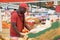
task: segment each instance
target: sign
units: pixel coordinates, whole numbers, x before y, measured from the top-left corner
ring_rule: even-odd
[[[60,5],[58,6],[56,6],[56,12],[59,12],[60,14]]]

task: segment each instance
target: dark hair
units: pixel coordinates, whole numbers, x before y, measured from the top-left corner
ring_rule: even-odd
[[[16,9],[13,10],[16,11]]]

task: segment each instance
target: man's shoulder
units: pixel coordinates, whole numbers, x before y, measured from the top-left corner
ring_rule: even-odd
[[[11,16],[13,17],[17,17],[17,12],[15,12],[17,11],[13,12]]]
[[[11,13],[13,14],[11,15],[17,15],[17,12],[15,11]]]

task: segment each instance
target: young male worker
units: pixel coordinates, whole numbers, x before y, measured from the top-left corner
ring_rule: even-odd
[[[28,9],[28,5],[24,3],[20,3],[19,8],[17,11],[13,12],[13,14],[11,16],[11,22],[10,35],[12,37],[22,37],[24,35],[21,35],[21,33],[24,27],[25,27],[29,30],[31,30],[30,27],[29,27],[26,25],[24,24],[26,24],[24,18],[25,18],[24,14]]]

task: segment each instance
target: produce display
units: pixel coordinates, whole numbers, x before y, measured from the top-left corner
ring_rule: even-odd
[[[2,21],[2,28],[10,28],[11,24],[6,22],[7,21]]]
[[[45,27],[40,28],[42,27],[36,28],[37,29],[41,28],[42,30],[41,31],[35,30],[35,32],[34,33],[30,32],[30,31],[26,33],[21,33],[24,35],[26,35],[22,38],[14,37],[13,39],[12,37],[9,39],[9,38],[5,38],[3,39],[8,39],[10,40],[11,39],[12,40],[38,40],[36,39],[41,40],[55,40],[59,38],[60,36],[60,30],[59,32],[60,28],[60,20],[59,20],[55,22],[52,22],[51,26],[45,29],[43,28]],[[34,28],[31,30],[32,31]],[[36,32],[37,31],[39,32]],[[47,37],[46,38],[46,36],[47,36]]]
[[[29,15],[26,19],[27,25],[31,27],[33,29],[35,25],[36,25],[41,21],[39,19],[35,17],[31,17],[31,15],[29,18]]]
[[[3,11],[2,13],[1,11],[2,17],[2,28],[10,28],[11,24],[10,23],[10,16],[9,11]]]
[[[28,33],[29,32],[25,27],[22,31],[22,33]]]
[[[53,40],[55,37],[60,35],[60,30],[59,32],[60,28],[60,21],[56,21],[58,22],[53,22],[50,28],[44,30],[33,34],[33,33],[28,34],[28,37],[31,38],[33,39],[31,40],[38,40],[36,39],[43,40]],[[46,38],[46,36],[47,36],[47,37]]]

